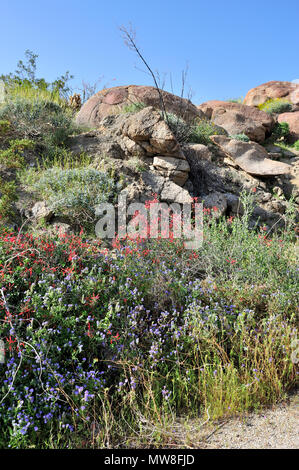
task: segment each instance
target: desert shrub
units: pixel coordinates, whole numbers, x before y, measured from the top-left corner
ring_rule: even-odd
[[[49,206],[56,215],[64,215],[78,223],[86,221],[86,222],[94,220],[95,214],[95,206],[100,203],[109,201],[113,201],[117,194],[119,187],[113,179],[95,169],[89,168],[82,168],[62,169],[58,167],[53,167],[30,176],[36,179],[31,186],[34,191],[42,198],[46,200]]]
[[[227,134],[225,130],[215,124],[211,121],[203,119],[191,122],[187,122],[183,119],[176,115],[171,113],[166,113],[165,119],[170,129],[175,136],[179,143],[185,143],[189,142],[194,143],[200,143],[206,145],[211,142],[209,137],[212,135]]]
[[[0,151],[0,164],[4,165],[7,168],[21,168],[25,165],[24,154],[24,150],[31,150],[35,147],[35,142],[31,140],[25,139],[16,139],[10,141],[7,149]]]
[[[285,140],[288,136],[290,131],[289,130],[289,124],[285,122],[280,122],[282,123],[276,123],[274,127],[271,135],[270,140],[275,141],[281,140]]]
[[[245,134],[244,133],[240,134],[230,135],[230,138],[237,140],[243,141],[245,142],[249,142],[250,140],[248,136]]]
[[[9,121],[7,120],[0,120],[0,136],[2,136],[8,133],[11,127],[11,125]]]
[[[60,106],[66,107],[66,101],[60,97],[59,90],[50,90],[46,88],[38,88],[29,83],[24,82],[22,83],[15,83],[12,85],[6,87],[6,99],[12,101],[22,99],[30,101],[40,101],[53,102]]]
[[[2,221],[8,218],[9,218],[9,216],[13,214],[12,208],[12,204],[17,200],[16,185],[13,181],[9,182],[5,181],[0,176],[0,221],[2,218]]]
[[[243,102],[243,97],[240,97],[236,98],[229,99],[226,101],[233,103],[237,103],[242,104]]]
[[[180,143],[184,143],[189,141],[192,134],[193,130],[192,126],[183,119],[176,115],[172,113],[166,113],[166,115],[165,119],[170,129],[178,141]]]
[[[292,346],[298,334],[295,315],[297,303],[298,279],[296,248],[287,232],[269,238],[266,233],[249,230],[250,198],[243,196],[244,217],[226,220],[212,217],[214,210],[205,210],[204,238],[202,247],[199,251],[185,250],[183,241],[175,238],[150,240],[145,244],[138,240],[115,240],[113,257],[103,250],[100,243],[90,242],[81,236],[34,237],[30,234],[15,234],[5,230],[0,231],[1,316],[0,335],[5,341],[5,363],[1,370],[0,447],[115,447],[127,447],[132,442],[160,447],[167,442],[167,429],[176,413],[193,418],[201,413],[210,419],[227,417],[277,402],[296,384],[296,365],[292,357]],[[146,438],[140,427],[141,420],[146,428]]]
[[[124,106],[121,111],[123,113],[136,113],[142,110],[143,109],[147,106],[145,103],[141,102],[133,102],[135,103],[131,103]]]
[[[140,158],[136,157],[133,157],[126,161],[127,166],[132,170],[139,173],[143,172],[146,168],[145,164]]]
[[[75,127],[72,121],[72,116],[71,111],[54,102],[41,99],[18,98],[11,100],[7,100],[0,108],[0,119],[8,120],[18,137],[34,139],[37,141],[46,143],[48,145],[61,145],[65,143],[70,134],[74,132]]]
[[[293,147],[294,145],[295,150],[298,150],[299,152],[299,140],[298,140],[294,143]]]
[[[23,98],[30,100],[40,99],[50,101],[54,101],[58,104],[65,104],[71,90],[68,83],[73,77],[68,71],[54,80],[53,82],[48,82],[43,78],[38,78],[36,75],[38,55],[29,50],[25,51],[26,62],[24,64],[23,60],[19,60],[15,73],[10,73],[5,75],[1,75],[0,78],[5,87],[5,93],[8,98],[14,100],[14,99]]]
[[[189,136],[189,141],[193,143],[200,143],[206,145],[211,142],[210,140],[210,136],[215,135],[227,135],[226,131],[222,129],[211,121],[202,119],[197,124],[192,127],[192,131],[190,137]]]
[[[258,106],[259,109],[266,112],[270,114],[280,114],[291,110],[292,108],[292,104],[286,100],[281,98],[278,98],[274,99],[270,99],[264,103],[259,105]]]

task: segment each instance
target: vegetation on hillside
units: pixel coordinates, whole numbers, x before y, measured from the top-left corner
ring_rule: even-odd
[[[95,203],[114,199],[121,186],[118,177],[91,168],[89,156],[82,154],[76,157],[67,149],[68,137],[76,131],[66,99],[70,74],[66,74],[51,84],[36,78],[36,55],[26,52],[28,63],[19,62],[17,73],[2,76],[8,91],[4,103],[0,104],[0,167],[5,174],[0,181],[0,337],[4,343],[5,361],[0,366],[0,448],[86,448],[189,446],[189,440],[176,442],[171,431],[179,418],[187,428],[188,419],[202,417],[205,422],[236,415],[277,403],[298,384],[297,350],[298,326],[298,249],[294,204],[289,200],[283,231],[249,226],[255,192],[244,191],[241,196],[242,217],[219,217],[217,207],[204,210],[203,246],[197,250],[186,250],[183,240],[175,238],[171,230],[168,239],[115,239],[111,250],[82,229],[78,234],[38,235],[25,229],[13,230],[8,224],[19,184],[46,201],[57,215],[68,215],[82,225],[95,217],[91,209]],[[168,114],[168,119],[180,142],[188,141],[208,144],[210,135],[221,131],[210,122],[200,121],[190,126],[176,116]],[[278,140],[286,136],[286,126],[280,125],[275,131]],[[134,113],[143,107],[138,103],[125,111]],[[233,138],[247,140],[241,133]],[[147,209],[156,201],[147,201]],[[139,164],[132,159],[131,166]]]

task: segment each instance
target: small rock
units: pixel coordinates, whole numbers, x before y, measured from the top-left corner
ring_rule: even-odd
[[[46,220],[44,221],[49,221],[53,216],[54,214],[52,210],[48,207],[45,201],[40,201],[36,203],[35,204],[31,210],[33,217],[38,220],[39,219],[43,218]]]
[[[225,214],[225,213],[227,209],[227,200],[224,194],[217,192],[215,192],[203,198],[203,203],[204,207],[212,209],[214,209],[213,213],[217,218]]]
[[[173,182],[171,181],[166,181],[164,185],[163,189],[161,193],[161,201],[172,202],[176,202],[181,204],[186,203],[190,203],[192,202],[192,198],[186,189],[184,189],[179,186]]]
[[[284,196],[284,195],[283,191],[280,187],[276,186],[274,187],[273,188],[273,192],[277,194],[277,196]]]
[[[177,184],[181,185],[182,187],[187,180],[190,169],[188,162],[185,160],[177,159],[172,157],[161,156],[154,157],[153,164],[156,170],[160,172],[163,176],[167,176]]]

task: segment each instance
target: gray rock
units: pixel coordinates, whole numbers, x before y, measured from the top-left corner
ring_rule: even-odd
[[[204,207],[212,209],[217,207],[217,210],[213,212],[215,216],[219,217],[225,214],[225,213],[227,209],[227,201],[226,197],[223,193],[217,192],[215,192],[208,195],[203,198],[203,203]]]
[[[273,161],[268,158],[268,154],[264,148],[255,142],[246,142],[234,140],[230,140],[229,138],[222,136],[212,136],[211,140],[217,145],[241,168],[249,174],[263,176],[269,176],[280,175],[289,173],[291,169],[290,165],[284,163]]]
[[[171,181],[166,181],[164,185],[163,189],[161,193],[161,201],[164,201],[169,203],[174,202],[181,203],[179,204],[187,203],[191,203],[193,199],[190,195],[187,190],[182,188],[173,182]]]
[[[38,220],[39,219],[43,218],[47,221],[48,221],[52,218],[54,214],[52,210],[48,207],[45,201],[40,201],[36,203],[35,203],[31,210],[33,217]]]
[[[181,186],[187,181],[189,172],[190,171],[190,167],[187,161],[185,160],[175,158],[166,156],[156,156],[153,161],[153,165],[156,170],[160,172],[163,176],[168,177],[177,184]]]
[[[142,179],[144,183],[152,189],[154,193],[160,194],[163,188],[165,182],[165,178],[152,171],[145,171],[143,172],[142,173]]]

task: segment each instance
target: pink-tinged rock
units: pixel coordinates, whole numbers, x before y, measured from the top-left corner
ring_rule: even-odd
[[[285,81],[270,81],[249,90],[244,99],[243,104],[251,106],[257,106],[264,103],[268,100],[278,98],[283,98],[295,105],[299,104],[299,84],[291,82]]]
[[[135,103],[143,103],[147,106],[152,106],[157,110],[161,110],[161,103],[159,94],[156,88],[151,86],[141,86],[132,85],[128,86],[123,86],[106,89],[100,91],[90,98],[82,107],[76,117],[76,123],[84,125],[88,125],[96,127],[102,119],[108,115],[119,113],[125,106]],[[161,92],[166,110],[168,112],[176,114],[182,117],[188,121],[192,121],[197,117],[203,117],[203,115],[191,101],[161,90]]]
[[[120,88],[118,89],[113,89],[106,94],[103,98],[102,102],[109,105],[116,105],[121,103],[128,98],[128,90],[125,88]]]
[[[264,142],[266,134],[270,132],[274,125],[274,120],[270,115],[251,106],[247,106],[239,103],[235,103],[216,100],[212,100],[202,104],[198,107],[205,115],[207,119],[211,119],[216,124],[225,129],[229,134],[233,135],[243,133],[247,135],[249,139],[259,142]]]
[[[295,111],[297,112],[291,112],[283,113],[278,116],[278,121],[279,123],[283,122],[287,122],[289,125],[290,133],[289,138],[290,142],[294,142],[299,139],[299,111]]]
[[[260,145],[254,142],[246,142],[235,140],[231,140],[227,137],[218,135],[219,136],[212,136],[211,139],[217,146],[243,170],[252,175],[263,176],[271,176],[287,174],[291,172],[291,166],[287,164],[269,159],[267,151]]]

